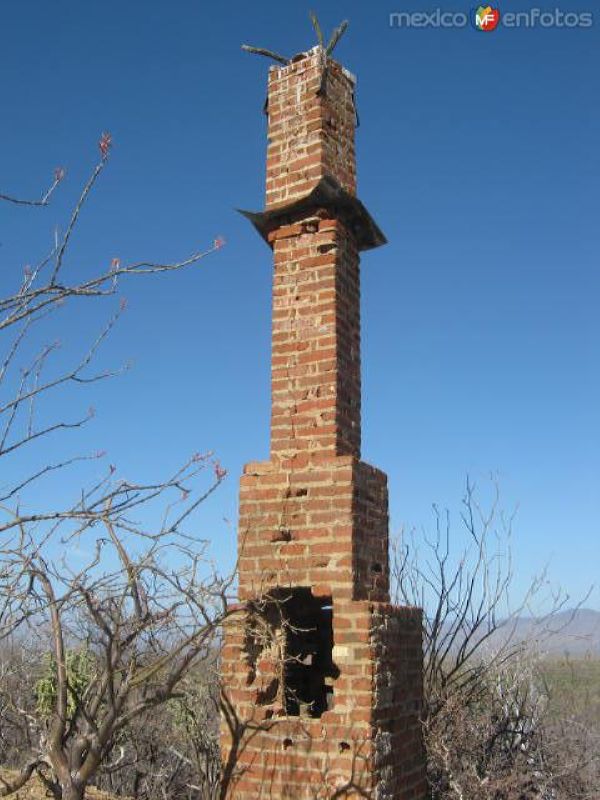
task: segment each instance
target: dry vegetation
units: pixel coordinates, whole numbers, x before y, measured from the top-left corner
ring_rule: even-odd
[[[396,549],[395,572],[398,602],[424,606],[425,683],[424,731],[432,800],[596,800],[600,795],[600,725],[594,700],[600,691],[598,663],[594,660],[575,663],[547,661],[542,653],[556,631],[556,621],[571,619],[577,610],[564,614],[570,598],[559,592],[547,596],[547,575],[534,579],[524,597],[515,605],[510,545],[513,517],[502,512],[497,486],[483,505],[472,484],[467,483],[459,526],[451,526],[450,516],[434,509],[434,531],[402,537]],[[515,635],[522,614],[540,606],[546,612],[530,622],[526,642]]]
[[[39,778],[32,778],[24,787],[11,796],[16,800],[46,800],[47,796],[47,790]],[[85,797],[89,800],[112,800],[113,796],[98,790],[94,787],[89,787]],[[17,775],[15,771],[4,770],[0,772],[0,781],[12,782],[16,779]]]
[[[571,714],[577,714],[590,728],[596,726],[600,729],[600,658],[589,656],[581,658],[544,659],[541,666],[543,678],[548,688],[550,700],[549,708],[550,714],[559,719]]]
[[[63,233],[56,230],[48,253],[32,265],[11,273],[12,286],[0,303],[3,351],[0,357],[0,457],[4,475],[0,492],[0,765],[18,770],[0,780],[0,797],[22,792],[35,777],[50,796],[64,800],[82,800],[88,786],[127,767],[134,771],[141,742],[157,709],[175,701],[188,674],[203,665],[207,675],[214,666],[214,644],[227,610],[229,580],[217,576],[207,554],[207,544],[192,527],[195,510],[223,479],[226,471],[208,454],[193,453],[167,476],[141,482],[123,477],[102,452],[72,452],[72,440],[60,435],[76,432],[93,422],[94,410],[81,411],[86,391],[122,370],[97,368],[99,354],[126,307],[119,288],[124,280],[177,271],[194,264],[223,244],[217,239],[208,250],[170,264],[143,260],[124,265],[118,257],[99,265],[83,265],[69,255],[83,210],[110,160],[111,136],[104,132],[99,141],[99,159],[76,197]],[[83,351],[70,314],[82,315],[91,303],[105,309],[106,321]],[[29,212],[45,208],[66,176],[60,168],[39,200],[1,193],[0,200]],[[60,342],[71,333],[70,347],[58,358]],[[164,740],[159,736],[152,747],[163,748]]]

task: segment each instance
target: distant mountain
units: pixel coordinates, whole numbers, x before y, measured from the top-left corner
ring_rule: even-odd
[[[581,609],[559,612],[550,619],[543,620],[525,617],[514,619],[502,626],[492,639],[491,646],[497,645],[506,637],[512,634],[513,641],[538,643],[541,652],[550,656],[568,655],[578,657],[588,654],[600,658],[600,612],[590,609]]]

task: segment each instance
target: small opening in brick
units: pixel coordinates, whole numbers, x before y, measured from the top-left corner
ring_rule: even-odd
[[[286,528],[281,528],[272,535],[271,542],[288,542],[292,540],[292,531]]]
[[[383,569],[381,564],[377,562],[376,562],[372,564],[371,568],[372,572],[380,574],[382,573]]]
[[[340,741],[339,746],[339,752],[341,753],[346,752],[350,750],[350,745],[348,742],[344,741]]]
[[[286,750],[293,746],[293,740],[290,738],[285,738],[282,743],[282,746],[284,750]]]
[[[337,246],[336,243],[326,243],[318,246],[318,251],[320,254],[324,254],[336,249]]]
[[[308,488],[304,487],[299,488],[289,488],[286,493],[286,498],[297,497],[302,497],[307,496],[308,492]]]

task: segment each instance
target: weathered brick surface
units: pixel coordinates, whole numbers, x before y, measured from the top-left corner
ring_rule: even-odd
[[[332,178],[351,195],[356,189],[354,146],[354,80],[341,66],[325,58],[317,48],[285,67],[272,67],[269,77],[269,135],[266,208],[279,210],[268,237],[274,256],[273,298],[271,460],[246,464],[240,484],[239,559],[239,605],[225,626],[222,665],[224,683],[222,741],[226,795],[229,800],[327,800],[334,797],[380,800],[421,800],[425,797],[424,759],[419,717],[422,699],[421,611],[389,605],[388,504],[386,474],[360,460],[360,319],[359,254],[354,232],[333,207],[314,207],[285,211],[286,205],[306,196],[323,177]]]
[[[272,385],[271,451],[274,455],[302,451],[327,450],[338,455],[349,454],[360,456],[360,325],[359,258],[352,234],[341,222],[324,217],[317,210],[316,214],[295,224],[281,227],[271,235],[274,255],[273,304]]]
[[[266,208],[282,206],[308,194],[324,175],[333,176],[348,191],[354,195],[356,188],[354,138],[355,129],[354,78],[337,63],[329,59],[325,79],[323,81],[324,54],[316,48],[288,67],[272,66],[269,73],[268,100],[268,136],[266,198]]]
[[[231,797],[243,800],[260,797],[305,800],[331,797],[343,788],[347,791],[336,796],[351,798],[368,797],[378,800],[413,800],[424,797],[426,791],[423,753],[419,722],[422,699],[421,611],[365,601],[340,600],[334,603],[334,657],[340,672],[334,683],[333,707],[317,719],[286,716],[278,686],[274,693],[268,689],[279,680],[277,648],[261,653],[257,664],[249,660],[245,633],[248,628],[248,614],[242,609],[227,625],[223,673],[237,716],[224,723],[222,744]],[[228,755],[232,771],[227,770]]]
[[[371,631],[371,653],[374,661],[373,688],[374,767],[376,784],[381,798],[423,798],[426,793],[425,758],[420,723],[422,704],[423,661],[421,610],[379,604],[373,608]]]
[[[311,586],[315,595],[337,598],[387,600],[389,592],[387,479],[384,473],[350,456],[331,456],[323,453],[307,454],[301,453],[290,459],[247,464],[241,480],[239,542],[240,599],[248,599],[262,594],[276,586]]]

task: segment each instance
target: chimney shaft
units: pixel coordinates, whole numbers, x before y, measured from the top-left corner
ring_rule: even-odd
[[[302,214],[294,224],[281,225],[269,235],[274,254],[272,354],[272,396],[271,451],[272,456],[317,450],[360,457],[360,310],[358,245],[351,230],[326,209],[315,207],[312,214]],[[326,58],[322,49],[318,47],[286,67],[272,67],[269,74],[266,209],[272,210],[306,197],[324,179],[332,179],[351,196],[356,192],[354,78],[338,64]]]
[[[422,800],[426,796],[425,767],[419,719],[422,696],[421,610],[395,607],[389,604],[388,503],[386,474],[360,460],[360,313],[359,252],[386,242],[356,194],[354,79],[318,47],[282,67],[272,67],[269,75],[267,192],[264,212],[244,212],[273,249],[272,415],[270,460],[246,464],[240,483],[239,560],[239,605],[226,623],[222,661],[223,685],[223,797],[229,800],[339,798]]]

